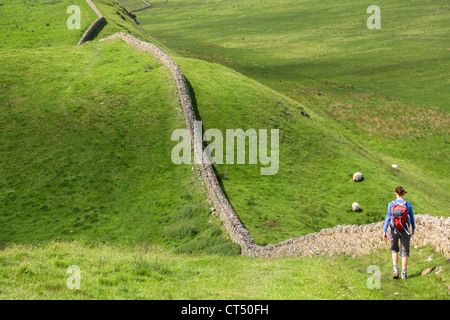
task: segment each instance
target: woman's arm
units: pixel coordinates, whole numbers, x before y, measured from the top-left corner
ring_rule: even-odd
[[[385,220],[384,231],[386,234],[391,218],[391,212],[392,202],[390,202],[387,209],[387,214]]]
[[[390,202],[387,209],[387,214],[385,219],[384,232],[383,239],[386,240],[387,240],[388,236],[387,235],[387,229],[390,223],[391,217],[391,212],[392,202]]]
[[[408,201],[407,206],[408,210],[408,214],[410,218],[410,221],[412,229],[412,234],[414,234],[416,226],[415,223],[415,222],[412,206]]]

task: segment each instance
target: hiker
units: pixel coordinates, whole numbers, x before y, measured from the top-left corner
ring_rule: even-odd
[[[394,273],[393,278],[398,279],[399,275],[398,260],[399,246],[398,242],[400,239],[401,249],[400,254],[402,258],[402,267],[401,278],[406,279],[407,260],[409,256],[410,241],[411,237],[415,232],[415,222],[411,204],[403,199],[403,196],[407,193],[402,186],[398,186],[395,190],[396,200],[391,201],[388,206],[384,229],[384,240],[388,239],[387,230],[388,226],[390,226],[389,238],[390,240],[390,249],[392,253],[392,257]],[[409,229],[411,225],[412,230]]]

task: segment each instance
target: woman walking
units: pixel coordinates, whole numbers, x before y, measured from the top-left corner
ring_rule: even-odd
[[[412,206],[409,202],[404,200],[403,197],[407,192],[400,186],[395,189],[396,199],[389,203],[384,227],[384,240],[387,240],[388,236],[387,231],[388,226],[390,226],[389,238],[390,240],[390,248],[392,255],[394,273],[393,278],[397,280],[399,276],[398,259],[399,250],[402,258],[402,267],[401,278],[406,279],[407,260],[409,256],[410,242],[411,237],[415,232],[415,223]],[[398,243],[400,239],[401,251]],[[411,225],[412,231],[410,228]]]

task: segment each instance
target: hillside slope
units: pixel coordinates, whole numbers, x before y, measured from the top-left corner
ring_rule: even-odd
[[[381,12],[381,29],[367,29],[367,21],[371,14],[366,11],[372,3],[365,0],[357,0],[343,3],[332,0],[282,0],[264,1],[256,0],[234,1],[223,0],[211,1],[179,0],[164,1],[152,1],[152,8],[135,13],[142,28],[154,37],[182,55],[224,64],[267,85],[281,89],[289,89],[312,84],[328,87],[331,82],[350,85],[365,93],[376,93],[421,105],[433,105],[449,111],[448,94],[449,59],[448,54],[449,27],[448,23],[449,3],[444,0],[411,1],[407,0],[383,0],[376,3]],[[127,5],[136,5],[142,0],[120,0]]]
[[[429,248],[416,249],[411,259],[410,280],[401,284],[383,276],[380,290],[367,288],[367,265],[379,265],[383,275],[391,273],[390,254],[387,250],[354,259],[346,256],[295,258],[261,259],[238,256],[239,248],[230,242],[216,217],[212,216],[196,170],[190,166],[175,166],[168,158],[175,143],[169,141],[172,130],[185,127],[170,74],[150,55],[133,49],[119,40],[98,44],[97,38],[116,31],[126,31],[147,40],[152,39],[136,25],[126,10],[112,0],[96,0],[108,22],[93,41],[76,48],[78,37],[89,24],[85,19],[81,29],[68,33],[62,18],[54,29],[51,17],[61,17],[68,5],[78,4],[89,18],[84,1],[43,1],[5,2],[0,8],[1,25],[21,32],[0,34],[0,228],[0,298],[5,299],[375,299],[446,299],[448,292],[448,270],[445,257]],[[282,215],[284,209],[300,216],[291,216],[292,225],[283,225],[272,219],[252,229],[260,243],[276,241],[336,222],[376,220],[375,201],[358,213],[328,210],[325,215],[322,208],[331,208],[322,195],[346,197],[341,205],[363,191],[365,201],[372,199],[370,195],[394,180],[406,181],[416,188],[415,175],[393,172],[387,167],[389,163],[361,145],[338,126],[320,114],[307,109],[312,119],[302,117],[300,104],[228,68],[174,55],[188,78],[194,102],[206,128],[249,127],[283,128],[281,174],[263,179],[258,174],[260,165],[217,166],[219,178],[248,226],[253,226],[252,219],[266,219],[261,213]],[[79,265],[81,272],[81,290],[70,290],[67,286],[68,266]],[[359,184],[350,183],[351,171],[364,160],[366,181]],[[440,204],[423,192],[413,194],[419,203]],[[289,206],[302,206],[305,198],[310,201],[308,210],[298,211]],[[438,265],[436,272],[420,277],[422,269]],[[331,168],[323,158],[324,154],[336,166]],[[15,9],[28,14],[14,15]],[[32,37],[38,29],[41,37]]]
[[[18,112],[23,118],[4,125],[4,171],[11,175],[2,182],[2,193],[6,205],[3,223],[8,228],[8,241],[63,238],[100,236],[108,240],[121,241],[125,239],[163,242],[164,231],[176,238],[199,233],[189,220],[181,227],[171,228],[171,216],[184,208],[187,202],[203,202],[204,222],[209,218],[206,200],[200,191],[191,196],[190,183],[195,177],[190,165],[174,166],[169,157],[174,143],[170,141],[171,131],[184,127],[183,121],[166,112],[176,108],[176,102],[167,72],[157,65],[153,57],[136,51],[117,41],[112,44],[98,44],[94,40],[77,49],[68,46],[45,49],[17,54],[14,49],[4,51],[5,72],[10,82],[3,91],[4,101],[16,108],[4,109],[9,118],[16,119]],[[340,224],[362,224],[381,221],[395,185],[401,184],[412,191],[409,198],[414,204],[416,212],[446,216],[442,209],[448,201],[440,183],[438,188],[430,188],[430,184],[436,184],[438,178],[428,181],[421,172],[405,168],[398,172],[391,169],[389,158],[372,150],[356,136],[318,110],[308,108],[311,119],[302,116],[303,105],[239,73],[217,64],[178,57],[173,57],[181,67],[190,85],[194,102],[205,129],[214,128],[224,133],[226,129],[280,129],[280,165],[277,175],[260,176],[260,165],[215,165],[222,186],[235,210],[258,244],[274,243]],[[109,22],[100,31],[105,36],[126,26],[125,31],[149,39],[129,14],[113,0],[103,0],[96,3]],[[37,154],[46,159],[38,169],[27,167],[30,162],[25,145],[41,148]],[[38,128],[45,118],[41,135],[28,135],[30,116]],[[39,115],[49,100],[55,102],[46,108],[47,114],[41,117],[25,111],[28,105],[35,105]],[[350,179],[355,171],[363,172],[366,180],[356,184]],[[360,202],[362,211],[355,213],[350,209],[353,201]],[[19,73],[16,66],[19,60],[29,61]],[[65,140],[58,140],[55,132],[56,122]],[[81,122],[80,127],[64,125],[75,120]],[[25,130],[16,130],[19,120],[24,124]],[[147,119],[142,106],[149,106]],[[28,76],[18,80],[16,73]],[[163,192],[159,186],[164,184],[168,191]],[[99,123],[92,121],[93,115],[97,115]],[[55,148],[55,143],[61,143],[61,147]]]
[[[216,170],[227,196],[242,221],[259,244],[273,243],[341,224],[363,224],[381,221],[385,218],[387,204],[393,197],[393,191],[398,184],[412,191],[408,198],[415,206],[415,212],[447,216],[443,209],[448,198],[435,196],[434,190],[427,188],[429,182],[417,173],[403,168],[399,171],[393,170],[390,162],[368,148],[332,122],[306,108],[312,118],[304,118],[302,105],[242,75],[223,66],[186,58],[176,58],[177,62],[181,67],[192,88],[199,114],[205,129],[217,128],[225,135],[226,129],[280,129],[280,156],[278,173],[271,176],[260,176],[260,165],[250,165],[247,156],[245,165],[227,164],[215,164]],[[363,172],[365,179],[358,183],[352,181],[353,172]],[[355,201],[361,205],[361,212],[353,212],[350,205]]]
[[[448,132],[450,121],[446,107],[448,95],[445,87],[447,55],[442,51],[445,45],[445,26],[442,13],[438,10],[445,4],[427,1],[411,4],[408,8],[409,15],[395,10],[399,5],[389,1],[379,5],[385,9],[383,28],[376,34],[365,26],[366,8],[364,1],[353,2],[342,6],[330,2],[254,1],[237,2],[221,1],[206,3],[180,0],[168,2],[153,2],[152,8],[135,13],[142,27],[177,54],[222,64],[239,72],[191,59],[176,59],[190,82],[197,102],[198,112],[206,128],[218,128],[223,132],[228,128],[281,128],[280,171],[275,177],[258,177],[259,170],[244,166],[216,166],[223,185],[232,204],[248,228],[261,235],[260,243],[271,243],[282,238],[271,234],[293,235],[289,230],[302,234],[318,230],[322,227],[345,223],[367,223],[383,219],[387,202],[393,198],[393,191],[399,183],[409,190],[408,199],[414,203],[416,212],[447,216],[449,182],[447,178],[449,153]],[[367,180],[357,185],[351,183],[351,174],[361,170]],[[283,94],[279,95],[267,88],[247,80],[247,75]],[[350,209],[353,200],[361,204],[362,212],[355,214]],[[309,121],[301,116],[301,106],[313,115]],[[400,165],[400,172],[390,169],[393,163]],[[391,24],[397,17],[403,27]],[[425,13],[420,26],[415,22]]]
[[[58,11],[72,2],[49,4],[34,3],[36,19],[29,15],[22,23],[30,30],[49,31],[50,47],[37,39],[30,48],[17,49],[26,41],[21,32],[2,34],[1,66],[0,105],[0,197],[1,204],[0,225],[0,243],[38,243],[58,239],[80,239],[118,243],[146,242],[173,245],[181,251],[192,252],[198,251],[238,253],[240,249],[230,241],[222,231],[219,219],[211,219],[209,206],[196,172],[189,167],[177,166],[170,159],[172,144],[170,137],[173,130],[185,126],[169,73],[153,56],[137,51],[122,43],[100,44],[93,42],[77,47],[72,31],[61,25],[54,29],[47,27],[41,15],[52,9]],[[9,15],[13,10],[26,11],[28,3],[7,3],[0,9],[11,17],[10,26],[20,22]],[[86,10],[84,1],[79,1],[80,7]],[[114,27],[112,18],[107,28]]]

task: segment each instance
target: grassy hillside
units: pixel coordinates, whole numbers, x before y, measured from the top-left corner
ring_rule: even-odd
[[[380,2],[382,25],[381,30],[369,30],[366,26],[366,9],[371,3],[364,1],[352,1],[344,4],[333,1],[263,1],[251,0],[234,2],[226,1],[209,2],[180,0],[167,2],[155,1],[152,8],[137,13],[141,26],[157,39],[184,56],[221,63],[257,80],[304,104],[311,109],[337,123],[356,139],[368,144],[383,156],[422,176],[431,176],[437,181],[429,186],[436,191],[437,197],[443,197],[449,186],[445,176],[448,171],[448,135],[449,121],[448,110],[449,62],[447,45],[449,28],[446,19],[450,8],[446,1],[397,1],[385,0]]]
[[[70,30],[60,25],[50,47],[36,40],[31,48],[16,49],[24,38],[22,33],[2,34],[1,42],[7,44],[1,49],[0,120],[0,243],[37,243],[58,239],[80,239],[134,244],[138,242],[172,244],[182,251],[222,251],[226,254],[239,252],[238,246],[231,243],[222,232],[218,218],[211,220],[209,206],[195,172],[189,167],[175,166],[170,159],[172,144],[170,137],[172,131],[185,125],[184,120],[177,110],[176,88],[169,78],[170,74],[153,56],[133,49],[122,42],[101,43],[91,42],[78,48]],[[41,15],[51,8],[58,10],[69,3],[42,4],[34,2],[36,18],[27,15],[26,28],[32,30],[45,29]],[[13,9],[24,11],[30,3],[7,3],[1,7],[7,13]],[[78,2],[84,9],[84,1]]]
[[[447,178],[449,165],[448,131],[450,119],[448,115],[448,63],[445,15],[448,5],[440,1],[402,2],[384,1],[378,4],[382,10],[382,30],[369,30],[366,26],[368,2],[359,1],[343,4],[332,1],[223,1],[205,2],[182,1],[154,1],[151,8],[136,13],[140,25],[156,39],[181,55],[219,63],[242,74],[230,72],[225,68],[186,59],[177,60],[190,81],[197,99],[197,106],[206,128],[281,128],[280,170],[276,177],[258,177],[258,170],[243,166],[215,166],[224,176],[222,182],[231,202],[246,225],[261,243],[273,242],[287,236],[315,231],[322,227],[345,223],[365,223],[383,220],[386,204],[393,196],[393,189],[400,184],[411,191],[407,197],[414,205],[417,212],[447,216],[449,182]],[[351,174],[361,170],[367,179],[359,185],[351,184]],[[352,201],[362,204],[362,212],[355,214],[349,210]],[[283,94],[277,96],[273,91],[247,80],[246,75]],[[311,121],[301,117],[299,106],[304,106],[312,116]],[[400,172],[393,171],[389,166],[394,163],[399,165]]]
[[[34,0],[21,0],[19,1],[7,0],[2,2],[2,6],[0,6],[0,27],[2,31],[0,35],[0,47],[4,52],[6,49],[31,48],[41,48],[55,46],[70,45],[77,44],[84,32],[97,17],[85,1],[66,1],[56,0],[52,1]],[[67,29],[67,20],[71,14],[67,14],[67,8],[75,3],[80,9],[80,29]]]
[[[394,197],[393,191],[397,185],[403,185],[412,192],[407,198],[414,203],[415,213],[424,212],[436,215],[447,215],[444,209],[448,200],[444,191],[439,197],[428,180],[418,172],[404,167],[398,172],[391,168],[391,162],[380,155],[327,119],[307,110],[311,115],[310,119],[301,115],[301,105],[256,82],[223,66],[184,58],[176,58],[192,87],[196,104],[205,129],[217,128],[225,135],[226,128],[280,129],[280,162],[278,174],[270,176],[260,176],[260,165],[243,165],[230,164],[214,165],[225,191],[240,218],[259,244],[273,243],[341,224],[363,224],[381,221],[385,218],[387,204]],[[358,183],[352,181],[353,172],[364,172],[365,180]],[[350,205],[355,201],[361,205],[361,212],[353,212]]]
[[[203,8],[204,2],[158,2],[136,19],[114,0],[93,0],[108,21],[93,41],[77,47],[78,38],[96,17],[83,0],[3,0],[0,9],[0,27],[11,32],[0,33],[0,299],[448,299],[448,269],[445,258],[430,248],[413,249],[407,282],[392,281],[389,250],[354,259],[342,256],[307,258],[258,259],[239,256],[240,249],[227,237],[218,218],[212,215],[196,171],[189,165],[176,167],[169,158],[175,143],[169,139],[173,130],[186,127],[175,94],[176,89],[169,72],[150,55],[136,50],[119,40],[100,43],[95,41],[118,31],[124,31],[161,46],[179,63],[188,80],[193,101],[205,128],[280,129],[280,169],[276,176],[259,176],[259,165],[217,165],[215,169],[230,201],[258,244],[273,243],[338,224],[375,222],[383,219],[386,205],[396,185],[401,184],[411,191],[409,197],[418,212],[448,216],[442,208],[448,207],[446,170],[448,149],[435,147],[446,141],[446,120],[438,104],[431,114],[424,112],[425,129],[421,130],[405,121],[417,144],[408,157],[394,155],[394,142],[377,129],[389,123],[382,111],[374,127],[361,125],[354,117],[383,108],[421,107],[413,101],[396,100],[383,94],[367,93],[365,89],[313,75],[299,79],[294,67],[284,67],[285,76],[264,71],[276,69],[255,58],[253,48],[228,49],[216,44],[206,46],[205,42],[224,40],[223,34],[212,36],[219,28],[220,23],[195,34],[186,33],[182,44],[182,31],[194,26],[181,20],[190,17],[186,13]],[[224,6],[237,21],[228,17],[230,37],[248,19],[246,34],[253,35],[255,44],[269,43],[253,26],[269,26],[265,17],[270,4],[249,0],[237,3],[209,2],[207,12],[218,18],[226,12],[216,6]],[[81,8],[82,22],[80,30],[67,30],[67,7],[74,4]],[[82,271],[81,290],[70,291],[66,285],[69,265],[78,265]],[[363,272],[371,265],[379,266],[382,273],[380,290],[369,290],[366,285],[369,274]],[[274,13],[285,14],[293,2],[272,2]],[[442,272],[420,277],[422,269],[442,265]],[[363,171],[366,180],[354,184],[351,179],[354,171]],[[151,10],[159,21],[151,26],[144,21]],[[289,52],[272,44],[260,57],[272,52]],[[363,210],[356,213],[350,210],[352,201],[359,201]],[[163,37],[151,28],[173,32],[174,38]],[[400,172],[393,171],[389,165],[395,160],[400,161]],[[272,23],[273,33],[283,37],[276,23]],[[237,53],[235,57],[218,54],[220,50]],[[311,119],[301,116],[302,107],[311,115]],[[209,20],[195,16],[200,26]],[[171,20],[173,14],[184,10],[177,20]],[[239,13],[231,5],[246,9]],[[210,61],[228,64],[231,68]]]
[[[329,82],[346,83],[365,93],[377,93],[398,98],[417,104],[438,106],[448,111],[448,92],[449,61],[447,49],[449,28],[447,19],[450,8],[448,2],[443,0],[409,1],[380,0],[377,4],[381,10],[381,30],[369,30],[366,26],[367,15],[366,10],[373,2],[361,0],[342,3],[331,0],[320,1],[308,0],[287,0],[263,1],[258,0],[226,1],[165,0],[152,2],[152,8],[136,13],[141,24],[151,35],[182,54],[225,64],[271,86],[282,88],[294,88],[298,85]],[[140,0],[127,0],[126,3],[139,3]]]
[[[3,91],[4,101],[16,108],[6,109],[3,167],[11,176],[4,175],[2,186],[5,209],[4,221],[8,231],[4,241],[45,239],[100,236],[106,240],[124,241],[149,240],[162,243],[164,224],[171,224],[171,216],[176,212],[183,211],[187,201],[202,202],[207,220],[207,205],[202,193],[190,196],[189,183],[195,178],[190,166],[174,166],[169,157],[173,144],[169,139],[172,130],[185,126],[181,119],[176,120],[174,90],[167,72],[150,56],[127,47],[119,40],[105,44],[90,42],[80,49],[69,45],[52,49],[40,48],[27,52],[5,51],[5,75],[10,79]],[[408,199],[414,203],[415,212],[446,215],[442,210],[448,203],[445,189],[448,183],[444,173],[448,164],[441,161],[447,150],[434,147],[447,138],[440,133],[439,112],[429,123],[431,144],[421,153],[410,151],[416,158],[405,157],[403,153],[394,158],[395,144],[383,144],[383,151],[376,149],[378,138],[366,141],[338,121],[334,121],[319,106],[324,104],[347,110],[348,104],[339,105],[339,96],[352,97],[364,113],[372,105],[366,103],[376,97],[372,110],[379,110],[380,100],[387,104],[383,96],[357,94],[337,85],[336,96],[318,100],[316,108],[305,102],[311,120],[300,115],[303,105],[239,73],[216,64],[175,56],[192,87],[192,97],[205,128],[218,128],[224,133],[227,128],[280,129],[280,168],[275,176],[260,176],[258,165],[216,165],[216,169],[225,192],[245,225],[259,244],[274,243],[340,224],[364,224],[382,220],[393,189],[400,184],[411,191]],[[132,15],[111,0],[96,2],[108,21],[99,35],[104,36],[123,29],[137,36],[145,33],[135,22]],[[39,166],[26,165],[35,162],[27,152],[31,145],[42,159]],[[365,180],[361,183],[353,183],[351,177],[355,171],[364,172]],[[29,135],[35,128],[29,126],[30,116],[39,128],[40,134]],[[358,123],[351,116],[341,112],[344,123]],[[350,210],[353,201],[359,202],[362,210],[356,213]],[[390,166],[391,162],[399,162],[401,172],[395,172]],[[69,31],[62,25],[59,29],[61,39]],[[188,223],[181,233],[191,233]],[[38,115],[27,111],[32,104]],[[167,191],[163,193],[158,186],[165,184]],[[25,130],[16,130],[20,120]],[[167,111],[174,110],[169,120]],[[397,100],[389,103],[402,106]],[[405,128],[415,128],[405,122]]]

